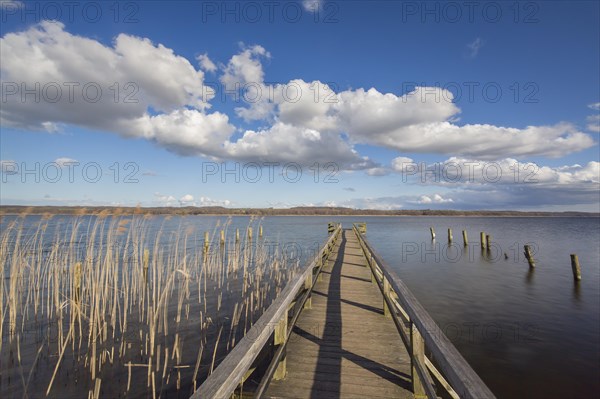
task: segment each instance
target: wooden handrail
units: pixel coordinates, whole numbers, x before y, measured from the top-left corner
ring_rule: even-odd
[[[341,232],[341,225],[337,225],[336,229],[329,237],[317,255],[294,280],[288,283],[284,289],[275,300],[213,372],[193,394],[190,399],[211,398],[221,399],[230,398],[237,388],[244,380],[247,373],[261,351],[268,343],[276,328],[283,319],[288,317],[288,308],[299,296],[305,293],[305,283],[309,277],[312,279],[314,269],[322,266],[324,256],[328,256]],[[289,324],[285,336],[286,343],[293,325]],[[313,283],[307,289],[312,290]]]
[[[403,339],[405,346],[408,340],[403,325],[399,320],[403,313],[410,319],[405,321],[409,323],[411,330],[415,327],[435,362],[440,370],[436,369],[428,358],[421,354],[422,362],[415,354],[415,348],[407,347],[413,366],[417,373],[422,385],[421,389],[429,397],[436,397],[431,391],[429,376],[425,376],[424,370],[429,370],[442,388],[446,389],[451,396],[463,398],[494,398],[494,395],[470,366],[400,278],[373,250],[367,239],[360,232],[355,224],[353,229],[358,239],[374,278],[377,282],[392,317]],[[389,285],[390,292],[386,293],[385,285]],[[395,295],[398,301],[390,296]]]

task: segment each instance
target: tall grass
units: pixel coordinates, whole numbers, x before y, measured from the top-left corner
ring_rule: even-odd
[[[297,262],[291,262],[277,250],[267,246],[263,240],[230,231],[230,219],[215,227],[207,247],[204,243],[204,234],[182,217],[176,229],[164,228],[169,218],[102,213],[97,215],[64,218],[48,216],[41,217],[23,216],[1,222],[0,251],[0,397],[37,395],[90,397],[161,396],[178,391],[184,396],[190,394],[252,325],[297,269]],[[249,226],[261,224],[259,220],[250,219]]]

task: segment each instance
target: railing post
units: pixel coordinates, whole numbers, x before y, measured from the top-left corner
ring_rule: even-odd
[[[391,314],[387,304],[386,301],[386,297],[390,299],[390,292],[391,290],[389,282],[385,276],[383,278],[383,297],[384,295],[383,302],[384,316],[390,318],[391,318]]]
[[[288,311],[286,310],[277,325],[274,332],[274,343],[275,347],[285,344],[286,339],[287,335],[288,323]],[[282,357],[273,376],[273,380],[280,380],[285,378],[286,372],[286,358],[285,347],[283,352]]]
[[[412,388],[414,397],[418,399],[427,398],[423,384],[419,376],[415,363],[418,361],[425,368],[424,342],[422,337],[414,323],[410,322],[411,358],[411,366]]]
[[[308,290],[310,290],[312,286],[312,280],[313,276],[312,272],[308,274],[305,280],[304,288]],[[310,292],[309,291],[307,299],[304,305],[304,309],[311,309],[312,307],[312,293]]]
[[[374,255],[370,254],[370,261],[369,263],[371,271],[371,283],[376,284],[376,281],[375,268],[373,265],[373,256]]]

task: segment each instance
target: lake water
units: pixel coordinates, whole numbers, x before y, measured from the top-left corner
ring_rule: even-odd
[[[339,221],[348,229],[356,221],[367,222],[367,239],[390,267],[395,270],[470,364],[499,398],[522,397],[541,398],[592,397],[600,391],[600,218],[388,217],[266,217],[261,221],[266,241],[303,265],[327,237],[327,222]],[[150,218],[149,228],[163,231],[162,242],[169,243],[169,233],[192,227],[200,232],[214,230],[216,225],[227,221],[226,217],[161,217]],[[570,262],[570,253],[578,254],[582,271],[582,281],[574,284]],[[244,232],[249,223],[249,217],[234,217],[229,220],[229,234],[237,228]],[[524,244],[532,245],[537,268],[530,270],[523,255]],[[493,248],[488,252],[479,248],[479,231],[492,235]],[[60,229],[71,217],[55,217],[52,223]],[[461,233],[464,228],[468,232],[470,246],[464,248]],[[201,245],[204,236],[200,233],[195,240],[189,240],[188,245]],[[448,245],[447,228],[453,229],[454,245]],[[430,225],[436,229],[437,239],[432,242],[429,231]],[[41,217],[30,216],[27,222],[34,226]],[[2,227],[13,218],[4,217]]]

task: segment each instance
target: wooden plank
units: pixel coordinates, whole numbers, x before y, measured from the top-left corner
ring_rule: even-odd
[[[358,241],[352,231],[344,231],[342,239],[331,252],[333,261],[323,269],[322,278],[314,287],[312,299],[312,308],[303,311],[288,344],[288,374],[284,380],[271,382],[265,397],[291,398],[302,397],[386,397],[408,398],[413,396],[410,390],[410,358],[391,320],[384,317],[381,297],[378,287],[371,283],[370,272]]]
[[[380,267],[385,277],[389,282],[393,290],[398,296],[399,303],[420,332],[427,348],[438,365],[441,372],[461,398],[495,398],[493,394],[481,379],[474,371],[446,336],[404,283],[373,250],[367,239],[361,236],[362,241],[368,252],[373,255],[374,260]]]
[[[192,399],[209,398],[225,399],[230,397],[237,387],[261,350],[265,345],[290,304],[294,300],[298,293],[303,288],[306,277],[312,274],[315,263],[314,259],[296,278],[285,287],[278,297],[215,370],[195,392],[191,397]],[[326,247],[336,240],[340,226],[335,233],[330,236],[324,247]]]

